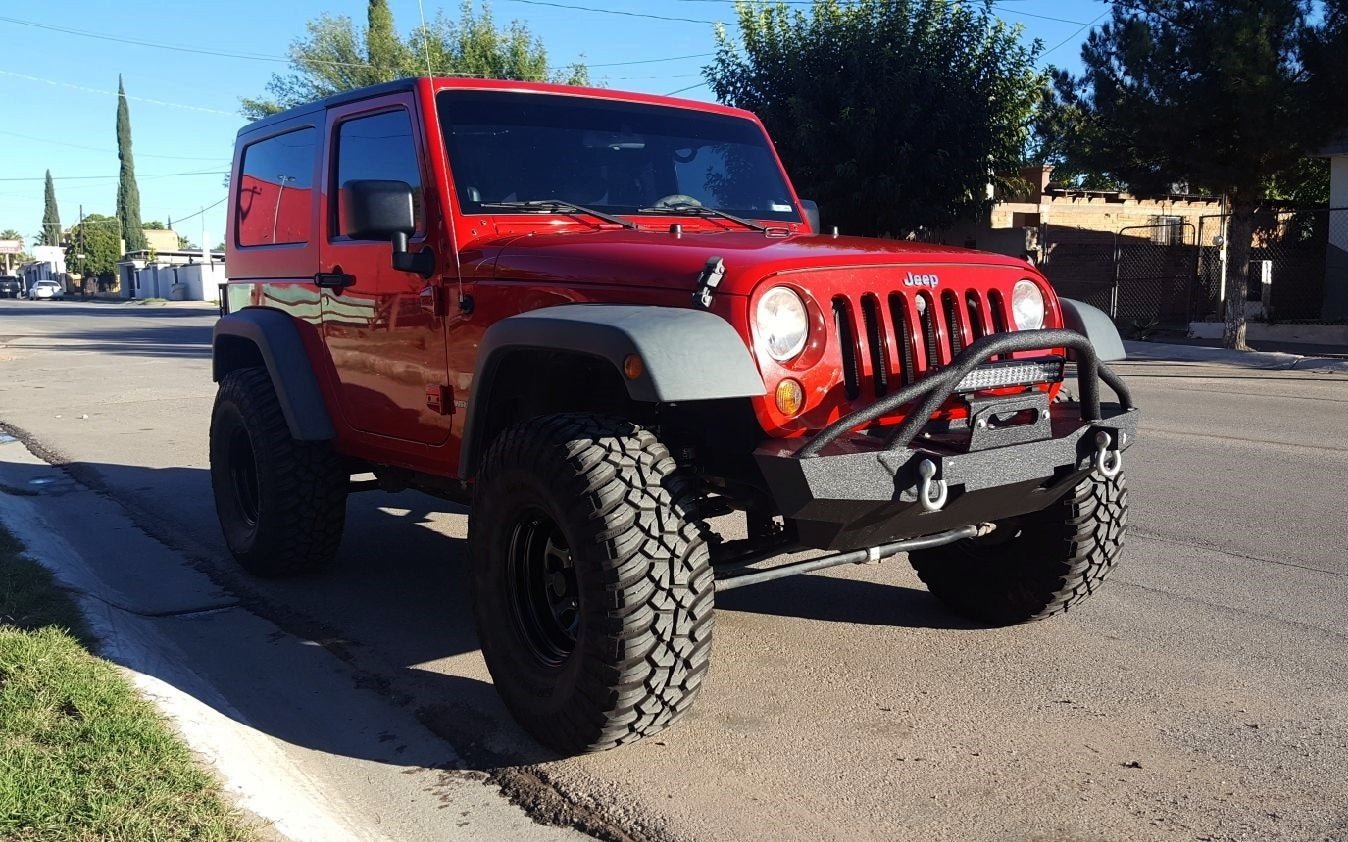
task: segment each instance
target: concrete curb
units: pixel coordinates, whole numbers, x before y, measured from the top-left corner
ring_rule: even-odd
[[[212,768],[238,807],[265,823],[258,836],[308,842],[353,841],[448,842],[493,839],[551,842],[582,838],[575,829],[538,824],[481,774],[463,765],[453,747],[432,734],[412,711],[370,688],[318,642],[289,634],[221,594],[205,575],[129,521],[117,502],[84,486],[9,435],[0,435],[0,518],[33,558],[48,568],[73,593],[99,642],[98,654],[122,667],[134,685],[165,715],[196,754]],[[142,572],[128,577],[120,571],[134,568]]]
[[[1348,359],[1320,357],[1309,357],[1292,353],[1251,351],[1245,352],[1210,347],[1136,341],[1124,341],[1129,360],[1192,362],[1268,370],[1290,370],[1327,372],[1348,374]]]

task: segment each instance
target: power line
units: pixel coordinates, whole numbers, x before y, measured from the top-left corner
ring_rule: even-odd
[[[34,141],[49,145],[55,145],[92,151],[116,154],[116,150],[109,149],[65,142],[43,137],[32,136],[4,130],[0,130],[0,134]],[[136,157],[182,160],[209,161],[220,161],[219,157],[205,157],[162,155],[135,151]]]
[[[288,63],[291,58],[264,54],[239,53],[175,45],[111,35],[33,21],[0,16],[0,22],[52,31],[94,39],[174,51],[213,56]],[[368,64],[355,64],[339,62],[322,62],[335,65],[369,67]]]
[[[229,196],[225,196],[212,204],[190,214],[182,216],[172,216],[167,218],[174,220],[176,224],[204,214],[206,212],[225,202]]]
[[[243,53],[205,49],[118,36],[4,16],[0,16],[0,22],[43,29],[98,40],[103,40],[164,50],[276,63],[296,63],[293,57],[259,53]],[[611,67],[709,57],[715,53],[705,53],[692,55],[586,65],[590,67]],[[318,59],[305,59],[303,63],[345,67],[368,68],[373,66],[366,63],[327,61]],[[569,64],[546,68],[550,71],[569,70]],[[645,17],[659,17],[632,13],[625,13]],[[595,11],[604,12],[609,11],[600,9]]]
[[[709,83],[705,82],[706,81],[672,91],[663,96],[671,96],[705,86]]]
[[[1005,13],[1013,16],[1033,18],[1074,25],[1082,25],[1082,22],[1042,14],[1012,10],[1007,9]],[[785,5],[800,6],[813,6],[815,0],[743,0],[751,4],[775,5],[780,2]],[[691,2],[733,4],[742,0],[680,0],[678,2]],[[997,6],[1014,0],[994,0],[993,5]],[[969,3],[973,0],[953,0],[958,3]],[[526,2],[526,0],[513,0],[517,2]]]
[[[117,96],[117,92],[93,88],[77,84],[0,69],[1,75],[70,88],[90,93],[105,95]],[[239,114],[233,112],[229,112],[187,104],[172,102],[125,94],[126,98],[130,100],[193,111],[230,116],[237,119]]]
[[[571,10],[664,21],[714,25],[719,21],[660,15],[628,11],[598,8],[553,2],[546,0],[508,0],[509,2]]]
[[[1046,56],[1064,46],[1078,37],[1084,31],[1095,24],[1109,13],[1109,9],[1106,10],[1090,22],[1083,25],[1062,41],[1050,48],[1040,55],[1041,60]]]
[[[200,171],[143,175],[138,175],[137,180],[146,180],[173,177],[208,175],[227,175],[228,171],[207,170],[209,171]],[[78,180],[113,179],[120,178],[118,174],[111,175],[52,176],[53,181]],[[6,177],[0,178],[0,182],[44,181],[46,176],[41,177]]]

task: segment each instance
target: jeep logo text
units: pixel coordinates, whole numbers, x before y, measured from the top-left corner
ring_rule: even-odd
[[[916,274],[908,272],[903,282],[905,286],[914,287],[925,287],[936,288],[939,283],[939,277],[935,274]]]

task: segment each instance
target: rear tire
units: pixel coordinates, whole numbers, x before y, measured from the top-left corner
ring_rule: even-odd
[[[714,589],[708,545],[690,515],[695,498],[667,450],[651,432],[621,420],[586,414],[562,414],[535,419],[501,433],[485,454],[469,526],[474,611],[484,658],[504,702],[523,729],[562,755],[601,750],[636,741],[670,726],[690,709],[709,665]]]
[[[1116,564],[1124,542],[1127,523],[1127,493],[1123,474],[1108,479],[1092,474],[1047,509],[1003,523],[988,535],[910,554],[910,562],[931,593],[961,616],[995,625],[1007,625],[1042,619],[1067,611],[1093,594]]]
[[[267,370],[254,367],[232,371],[221,380],[213,412],[210,434],[211,477],[218,515],[229,551],[243,568],[260,576],[274,577],[312,572],[328,566],[336,555],[344,526],[346,498],[350,476],[328,442],[295,440],[291,435]]]

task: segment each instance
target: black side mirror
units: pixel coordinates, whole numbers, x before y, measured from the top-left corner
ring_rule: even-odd
[[[425,278],[434,274],[435,260],[433,252],[427,247],[415,253],[407,252],[408,239],[416,230],[412,187],[402,180],[349,180],[341,186],[341,233],[355,240],[388,241],[392,243],[393,267],[400,271],[414,272]]]
[[[818,234],[822,233],[821,229],[820,214],[818,206],[815,201],[801,199],[800,203],[805,215],[807,221],[813,233]]]

